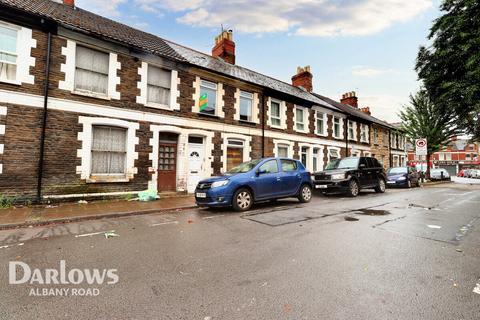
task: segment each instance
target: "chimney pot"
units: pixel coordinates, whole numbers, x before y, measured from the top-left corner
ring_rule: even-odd
[[[292,80],[292,85],[298,87],[302,88],[309,92],[313,92],[313,84],[312,82],[313,76],[311,72],[310,66],[300,67],[301,66],[297,67],[297,73],[291,78]]]
[[[212,56],[220,58],[226,62],[231,64],[235,64],[235,43],[233,40],[233,30],[223,30],[220,35],[215,37],[215,45],[212,50]]]
[[[349,92],[348,92],[342,95],[342,99],[339,101],[343,104],[349,105],[355,108],[358,108],[358,98],[356,97],[356,93],[353,91]]]
[[[75,0],[63,0],[63,4],[66,5],[73,7],[75,6]]]

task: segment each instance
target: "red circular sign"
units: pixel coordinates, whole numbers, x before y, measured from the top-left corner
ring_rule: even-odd
[[[425,139],[419,139],[416,141],[416,145],[419,147],[425,147],[426,143],[427,143]]]

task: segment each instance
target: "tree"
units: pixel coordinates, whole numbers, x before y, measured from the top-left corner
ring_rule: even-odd
[[[435,20],[428,37],[432,42],[430,47],[420,47],[416,65],[416,70],[425,88],[437,107],[442,109],[447,113],[455,113],[460,127],[475,140],[480,140],[480,20],[480,0],[444,0],[440,8],[445,13]]]
[[[445,112],[433,104],[429,97],[428,93],[422,88],[416,95],[410,95],[410,104],[403,107],[399,114],[402,121],[402,125],[401,129],[405,132],[407,139],[414,144],[416,139],[421,138],[426,138],[428,146],[427,149],[427,178],[430,174],[430,160],[433,153],[439,150],[456,136],[463,132],[458,127],[458,120],[456,116]]]

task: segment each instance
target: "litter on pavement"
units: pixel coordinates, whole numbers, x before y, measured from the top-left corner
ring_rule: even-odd
[[[159,198],[159,197],[156,190],[150,189],[142,191],[141,190],[138,194],[139,201],[153,201]]]
[[[479,278],[477,285],[476,283],[476,287],[474,287],[473,292],[473,293],[480,294],[480,280]]]
[[[428,225],[426,226],[432,229],[440,229],[443,227],[436,225]]]
[[[119,235],[115,233],[115,232],[113,229],[112,231],[106,232],[104,234],[106,239],[114,237],[119,237]]]

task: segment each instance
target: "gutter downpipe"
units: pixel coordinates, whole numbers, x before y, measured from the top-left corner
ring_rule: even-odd
[[[345,121],[346,122],[344,128],[345,126],[344,133],[345,138],[346,152],[346,157],[352,156],[351,155],[349,151],[349,146],[348,133],[348,129],[349,115],[347,115]]]
[[[40,143],[40,149],[38,166],[37,189],[36,199],[39,204],[42,199],[42,184],[44,161],[44,154],[46,131],[47,117],[48,107],[47,109],[48,103],[49,81],[50,68],[51,48],[51,31],[49,31],[47,41],[47,53],[45,69],[44,99],[43,111],[41,136]]]
[[[265,158],[265,102],[266,104],[265,97],[265,91],[262,95],[262,134],[262,158]]]
[[[388,142],[389,150],[389,166],[391,169],[392,165],[392,158],[391,141],[391,129],[389,129],[389,133],[388,137],[389,141],[388,140],[389,144]]]

